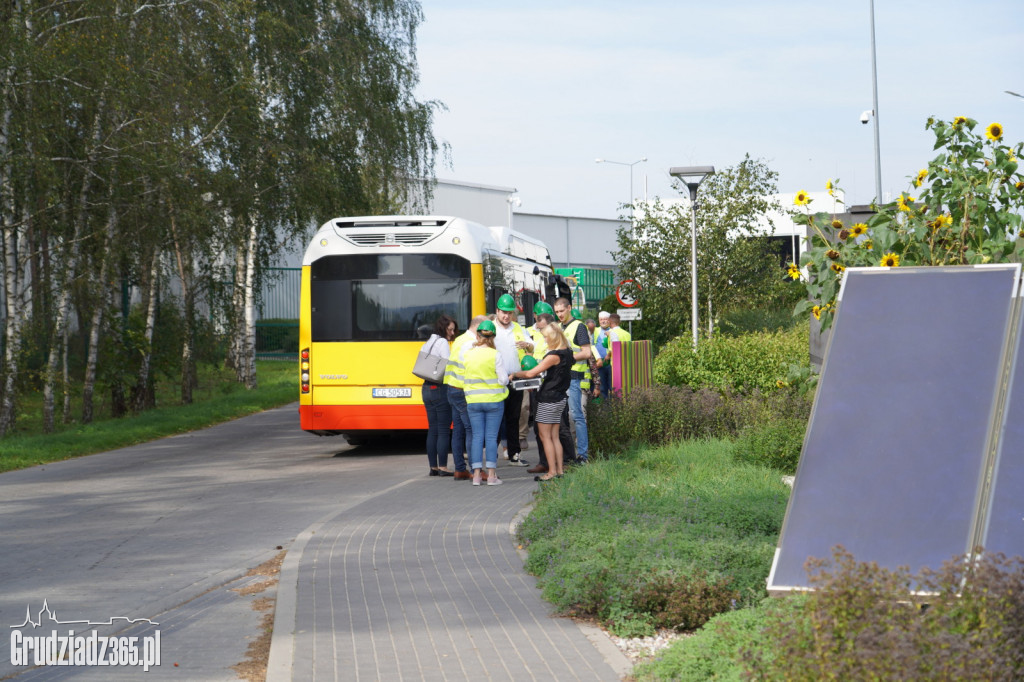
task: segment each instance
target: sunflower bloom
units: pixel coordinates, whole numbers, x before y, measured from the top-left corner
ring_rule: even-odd
[[[898,207],[900,211],[910,212],[913,208],[909,205],[917,200],[916,199],[902,192],[898,201]]]
[[[867,229],[866,224],[862,223],[857,223],[851,226],[850,231],[851,235],[856,238],[866,233]]]
[[[1017,190],[1019,190],[1024,191],[1024,181],[1018,181],[1015,186]]]
[[[826,183],[826,188],[830,196],[834,196],[834,187],[833,183],[831,179],[829,179]]]
[[[820,320],[822,308],[816,305],[812,307],[811,312],[816,320]]]
[[[891,252],[889,252],[884,255],[879,264],[880,266],[885,267],[899,267],[900,259],[899,255]]]
[[[790,263],[787,268],[787,274],[791,279],[796,280],[800,280],[800,270],[798,266],[794,263]]]
[[[928,174],[928,169],[921,169],[918,173],[916,178],[913,183],[915,187],[919,187],[922,185]]]
[[[953,126],[958,128],[962,126],[967,122],[967,118],[963,116],[956,116],[953,121]]]
[[[843,228],[843,223],[840,219],[835,219],[831,222],[831,226],[833,229],[840,230]]]
[[[831,260],[838,260],[840,256],[839,252],[833,249],[831,249],[826,252],[826,256]]]
[[[990,123],[986,130],[986,136],[989,140],[996,141],[1000,140],[1003,135],[1003,129],[1000,123]]]
[[[873,243],[871,239],[867,239],[863,242],[862,242],[861,246],[867,250],[873,250]]]
[[[810,203],[810,198],[807,192],[803,190],[798,191],[794,199],[794,204],[799,205],[806,205]]]
[[[846,268],[844,265],[837,263],[833,263],[830,268],[836,273],[841,275]]]
[[[951,215],[947,214],[941,214],[934,219],[934,225],[935,229],[942,229],[948,227],[952,225],[952,219]]]

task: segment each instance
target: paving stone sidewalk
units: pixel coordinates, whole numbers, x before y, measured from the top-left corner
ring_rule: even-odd
[[[423,476],[396,485],[367,501],[344,508],[308,529],[291,547],[282,570],[267,682],[286,680],[619,680],[629,669],[629,661],[600,630],[550,615],[550,606],[542,600],[534,578],[523,571],[523,558],[510,531],[539,484],[524,469],[498,464],[504,485],[475,487],[468,481]]]

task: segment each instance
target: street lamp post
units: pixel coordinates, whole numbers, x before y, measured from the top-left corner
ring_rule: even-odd
[[[670,175],[678,179],[686,185],[689,191],[692,213],[691,246],[691,298],[692,308],[691,313],[693,350],[696,351],[698,340],[698,308],[696,236],[697,190],[704,178],[715,173],[714,166],[695,166],[693,167],[673,167],[669,170]]]
[[[883,202],[882,192],[880,158],[880,142],[877,73],[875,36],[874,5],[874,0],[869,0],[871,18],[870,23],[873,103],[874,134],[875,172],[876,198],[877,205],[881,206]]]
[[[595,159],[595,163],[607,163],[619,165],[628,166],[630,174],[630,193],[629,197],[630,211],[630,216],[631,224],[633,221],[633,210],[634,196],[633,192],[634,188],[633,181],[633,166],[639,163],[647,161],[647,157],[645,157],[633,162],[621,162],[609,160],[602,158]]]

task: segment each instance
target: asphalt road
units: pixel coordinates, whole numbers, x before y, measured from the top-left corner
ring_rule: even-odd
[[[427,462],[419,439],[351,449],[341,438],[319,438],[300,431],[295,404],[215,427],[138,446],[0,475],[0,621],[6,634],[0,644],[0,679],[137,679],[144,674],[137,667],[28,669],[13,665],[13,629],[32,636],[67,631],[148,635],[160,629],[161,664],[144,675],[144,679],[237,680],[231,667],[245,659],[246,647],[260,632],[261,614],[250,606],[255,597],[244,589],[262,579],[245,574],[288,547],[300,532],[338,509],[413,477],[426,476]],[[52,613],[39,628],[13,627],[38,618],[45,602]],[[135,624],[129,632],[123,619],[149,619],[158,625]],[[67,624],[71,621],[104,622],[114,619],[110,625]]]

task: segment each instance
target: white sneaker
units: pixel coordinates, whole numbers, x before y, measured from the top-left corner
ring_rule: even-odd
[[[488,478],[486,485],[491,486],[501,485],[503,482],[500,478],[496,478],[492,480]]]
[[[519,455],[513,459],[510,459],[509,464],[511,466],[525,467],[529,466],[529,462],[523,459]]]

